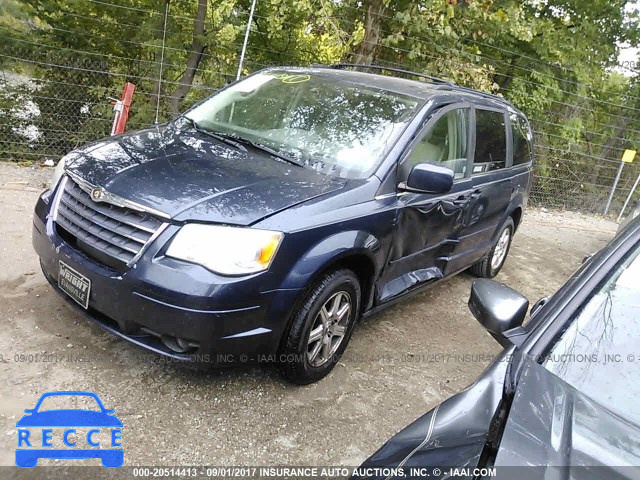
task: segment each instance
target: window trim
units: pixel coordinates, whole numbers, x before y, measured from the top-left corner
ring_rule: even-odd
[[[408,180],[405,178],[401,178],[403,164],[405,163],[417,144],[422,140],[424,136],[435,123],[442,117],[451,111],[459,109],[464,109],[468,110],[467,134],[467,167],[465,176],[454,180],[454,184],[467,180],[471,178],[469,170],[470,161],[475,143],[474,116],[473,111],[474,105],[470,102],[463,101],[445,105],[435,110],[416,132],[411,140],[404,149],[399,157],[397,164],[397,180],[396,184]]]
[[[510,119],[509,120],[508,110],[498,107],[479,105],[474,104],[472,108],[473,110],[473,124],[474,128],[473,132],[474,142],[474,148],[470,155],[471,161],[468,170],[472,178],[479,178],[486,175],[495,174],[505,171],[513,167],[512,160],[513,151],[512,144],[512,137]],[[477,119],[476,114],[477,110],[489,111],[502,114],[504,119],[505,127],[505,139],[506,143],[505,154],[506,155],[504,168],[474,174],[472,170],[475,163],[475,141],[477,134]]]

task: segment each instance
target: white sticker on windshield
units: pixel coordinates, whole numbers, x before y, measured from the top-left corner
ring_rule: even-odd
[[[265,84],[274,79],[274,77],[270,75],[262,74],[257,74],[250,77],[229,88],[229,90],[236,91],[244,93],[249,93],[255,90]]]

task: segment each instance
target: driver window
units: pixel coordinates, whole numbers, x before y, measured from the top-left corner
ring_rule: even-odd
[[[429,129],[415,146],[405,161],[403,166],[404,172],[407,176],[411,169],[419,163],[428,163],[439,164],[453,170],[455,179],[464,178],[467,170],[467,157],[469,112],[468,108],[452,110],[442,115]]]

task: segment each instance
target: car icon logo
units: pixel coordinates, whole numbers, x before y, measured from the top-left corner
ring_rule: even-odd
[[[18,444],[15,454],[15,462],[18,467],[27,468],[35,467],[40,458],[57,459],[76,459],[99,458],[105,467],[114,468],[122,466],[124,462],[124,451],[121,444],[122,423],[115,415],[113,409],[106,409],[97,395],[91,392],[73,391],[56,391],[43,394],[33,409],[25,409],[25,415],[15,424],[18,429]],[[56,398],[95,401],[96,409],[42,409],[43,402],[52,397]],[[59,448],[53,442],[64,443],[65,448]],[[62,433],[54,438],[54,429]],[[87,430],[86,435],[80,435],[79,430]],[[41,441],[35,439],[41,436]],[[108,435],[105,440],[104,434]],[[86,449],[84,444],[86,439]]]

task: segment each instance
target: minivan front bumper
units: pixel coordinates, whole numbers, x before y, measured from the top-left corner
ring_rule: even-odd
[[[81,313],[111,333],[154,352],[177,360],[216,364],[239,363],[253,363],[274,358],[290,314],[290,309],[300,291],[292,289],[265,289],[259,275],[244,277],[224,277],[213,273],[200,266],[165,257],[160,249],[176,232],[179,226],[170,226],[153,243],[133,266],[124,272],[118,272],[94,260],[65,242],[58,234],[50,213],[54,197],[49,190],[39,197],[34,213],[32,241],[38,255],[44,275],[57,292]],[[91,281],[88,310],[77,304],[59,288],[57,279],[60,260]],[[188,348],[174,349],[179,339],[180,346]]]

